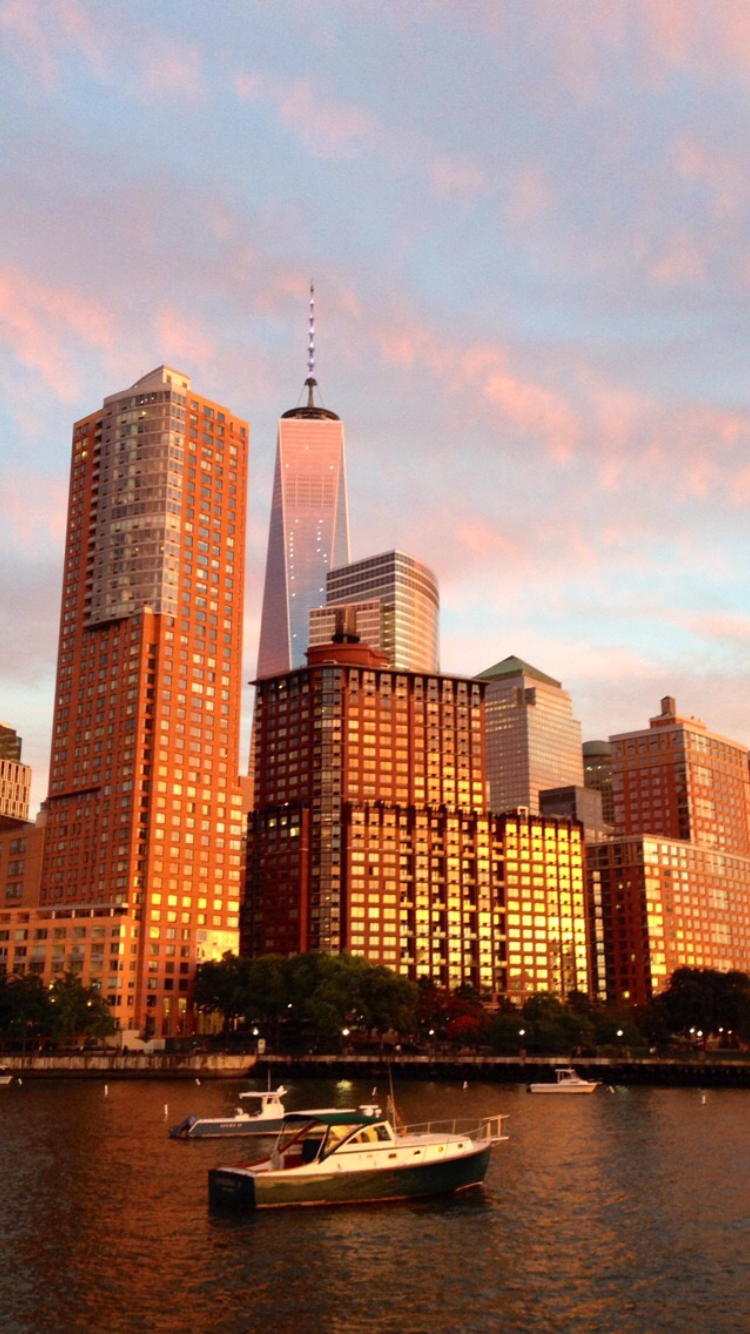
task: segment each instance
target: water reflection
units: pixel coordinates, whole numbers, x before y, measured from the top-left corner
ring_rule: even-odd
[[[0,1163],[4,1188],[0,1208],[0,1305],[4,1329],[15,1334],[79,1331],[233,1334],[266,1324],[277,1334],[292,1332],[436,1334],[470,1331],[664,1334],[746,1331],[745,1305],[750,1277],[746,1127],[750,1093],[732,1090],[709,1092],[636,1089],[582,1099],[533,1099],[517,1086],[410,1084],[396,1089],[404,1120],[510,1112],[510,1142],[495,1150],[484,1190],[449,1199],[411,1204],[268,1212],[246,1217],[208,1213],[206,1171],[219,1162],[240,1162],[258,1152],[252,1141],[170,1142],[165,1129],[187,1114],[224,1115],[237,1105],[237,1084],[112,1083],[106,1099],[101,1083],[28,1083],[1,1093]],[[292,1087],[288,1106],[354,1105],[372,1098],[372,1082],[345,1087],[313,1081]]]

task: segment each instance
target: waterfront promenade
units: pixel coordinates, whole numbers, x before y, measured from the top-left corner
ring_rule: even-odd
[[[493,1056],[464,1053],[266,1054],[247,1052],[155,1053],[87,1052],[36,1055],[0,1054],[0,1066],[22,1078],[190,1079],[215,1080],[258,1077],[278,1082],[291,1077],[355,1079],[381,1076],[389,1067],[402,1078],[518,1083],[550,1077],[554,1068],[571,1062],[580,1073],[609,1085],[720,1087],[750,1088],[750,1055],[708,1054],[634,1057],[544,1056]]]

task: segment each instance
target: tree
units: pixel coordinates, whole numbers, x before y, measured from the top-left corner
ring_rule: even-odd
[[[83,986],[78,975],[69,971],[53,983],[49,993],[49,1015],[51,1036],[60,1042],[69,1043],[83,1037],[102,1039],[115,1033],[118,1029],[109,1007],[97,988]]]
[[[14,1045],[19,1043],[24,1053],[29,1042],[37,1042],[48,1031],[50,1008],[48,993],[41,978],[34,973],[4,979],[0,996],[0,1029]]]
[[[661,1010],[670,1032],[685,1036],[694,1031],[706,1036],[718,1033],[720,1029],[731,1030],[742,1036],[750,1035],[750,976],[737,970],[731,970],[725,973],[712,969],[681,967],[672,974],[668,988],[654,1001],[654,1006]]]

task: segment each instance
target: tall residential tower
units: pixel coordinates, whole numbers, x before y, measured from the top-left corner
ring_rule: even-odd
[[[241,814],[238,752],[248,436],[246,423],[218,404],[198,395],[185,375],[161,365],[74,426],[47,825],[40,899],[41,907],[86,918],[87,911],[113,915],[112,938],[97,960],[96,977],[122,1028],[166,1034],[186,1031],[193,974],[197,961],[236,946],[238,938]]]

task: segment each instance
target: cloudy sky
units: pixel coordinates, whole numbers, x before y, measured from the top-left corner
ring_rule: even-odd
[[[716,729],[750,743],[746,661],[750,643],[749,581],[750,7],[740,0],[285,0],[0,0],[2,163],[0,278],[0,714],[22,733],[38,800],[44,796],[51,723],[71,422],[163,361],[192,374],[196,388],[250,419],[252,435],[245,666],[254,671],[277,417],[297,402],[305,374],[307,282],[316,278],[319,377],[324,401],[345,420],[353,556],[399,546],[433,566],[442,586],[442,668],[471,675],[513,652],[565,682],[587,738],[642,725],[665,693]]]

